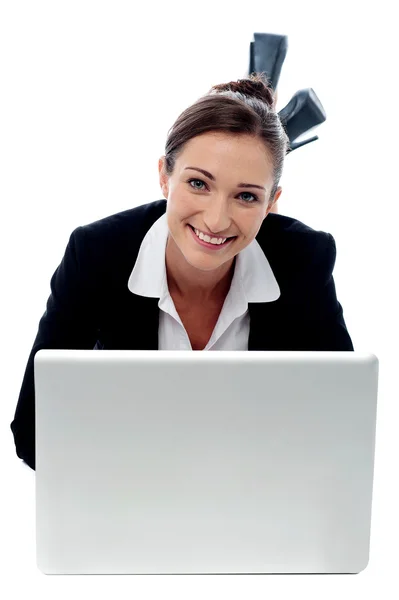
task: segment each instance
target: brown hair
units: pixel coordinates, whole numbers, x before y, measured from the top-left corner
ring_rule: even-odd
[[[273,200],[282,174],[285,155],[289,150],[289,139],[281,122],[279,115],[274,111],[275,97],[273,89],[270,85],[267,76],[263,73],[253,73],[247,78],[223,84],[214,85],[207,94],[201,97],[193,104],[183,111],[169,131],[165,147],[165,170],[167,175],[171,175],[174,169],[176,159],[183,150],[185,145],[191,138],[209,131],[221,131],[239,134],[248,134],[261,139],[270,153],[273,163],[274,184],[269,199],[269,204]]]

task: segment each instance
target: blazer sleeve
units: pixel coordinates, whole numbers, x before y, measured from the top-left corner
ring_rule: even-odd
[[[328,238],[324,253],[316,269],[316,274],[312,269],[311,278],[307,283],[307,289],[311,290],[309,294],[305,294],[306,300],[304,324],[306,328],[306,337],[312,350],[321,351],[353,351],[354,349],[352,341],[347,329],[343,314],[343,309],[337,298],[333,272],[336,259],[336,244],[332,235],[327,233]]]
[[[85,233],[83,227],[78,227],[71,234],[62,260],[52,276],[50,283],[51,293],[47,301],[47,307],[39,322],[38,331],[29,356],[17,404],[14,418],[10,426],[13,433],[17,456],[25,461],[31,468],[35,470],[35,403],[34,380],[34,356],[41,349],[93,349],[97,339],[97,335],[94,300],[94,291],[92,271],[92,266],[84,245],[84,237]]]

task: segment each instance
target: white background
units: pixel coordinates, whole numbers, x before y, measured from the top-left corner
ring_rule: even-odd
[[[0,43],[1,355],[0,453],[1,467],[0,546],[1,562],[0,595],[10,600],[28,597],[81,599],[89,597],[189,598],[303,598],[398,598],[398,570],[398,394],[397,373],[398,345],[397,238],[398,170],[397,59],[397,21],[394,16],[394,3],[320,2],[202,2],[182,5],[172,0],[157,4],[113,1],[13,1],[0,4]],[[244,77],[248,74],[250,42],[254,32],[288,34],[289,49],[279,80],[277,110],[281,110],[297,90],[312,86],[327,112],[327,121],[310,134],[320,138],[287,156],[278,211],[333,234],[337,244],[337,261],[334,273],[337,293],[355,349],[374,352],[380,360],[380,371],[370,563],[361,575],[289,576],[233,575],[213,576],[44,576],[35,565],[35,473],[16,456],[10,428],[27,360],[50,290],[50,277],[59,264],[72,229],[108,215],[164,197],[159,187],[157,161],[163,153],[167,132],[181,111],[216,84]]]

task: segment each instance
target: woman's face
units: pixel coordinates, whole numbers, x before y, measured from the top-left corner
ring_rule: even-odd
[[[229,262],[255,238],[263,221],[280,195],[282,190],[278,188],[272,204],[267,205],[273,185],[273,169],[268,151],[261,140],[245,134],[238,135],[221,132],[207,132],[189,140],[176,162],[173,174],[169,177],[163,172],[164,157],[159,158],[160,185],[167,202],[166,214],[170,236],[187,261],[195,268],[206,271],[214,270]],[[213,238],[234,238],[222,244],[209,246],[196,237],[193,227]],[[197,169],[206,170],[206,174]]]

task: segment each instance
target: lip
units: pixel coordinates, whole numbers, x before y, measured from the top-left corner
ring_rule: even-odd
[[[233,236],[216,236],[204,231],[198,229],[191,225],[188,225],[192,228],[195,229],[204,235],[207,235],[212,238],[213,237],[235,237]]]
[[[223,244],[216,245],[214,244],[208,243],[200,239],[195,233],[192,227],[193,226],[187,225],[190,230],[192,237],[196,240],[198,244],[205,248],[215,251],[219,250],[224,249],[230,245],[230,243],[234,241],[235,237],[232,238]]]

